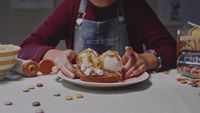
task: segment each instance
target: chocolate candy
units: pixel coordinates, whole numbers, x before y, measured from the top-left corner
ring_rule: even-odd
[[[41,105],[40,102],[36,101],[31,104],[34,106],[40,106]]]
[[[62,95],[59,93],[57,93],[53,95],[53,96],[57,97]]]
[[[43,87],[43,84],[41,83],[37,83],[36,86],[39,87]]]
[[[9,100],[7,100],[4,104],[8,106],[13,105],[13,102]]]

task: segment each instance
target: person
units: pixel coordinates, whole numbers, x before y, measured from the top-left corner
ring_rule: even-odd
[[[71,78],[74,78],[75,74],[75,70],[72,64],[78,53],[87,48],[91,48],[100,53],[110,50],[118,50],[123,60],[123,74],[125,78],[136,76],[148,70],[164,70],[174,68],[176,63],[176,42],[167,30],[159,20],[151,8],[146,2],[145,0],[62,0],[43,22],[39,25],[37,29],[30,34],[21,44],[21,50],[19,53],[19,58],[26,59],[31,59],[37,62],[41,61],[43,59],[51,59],[55,64],[55,70],[59,71]],[[55,49],[60,40],[65,40],[66,46],[66,50]]]

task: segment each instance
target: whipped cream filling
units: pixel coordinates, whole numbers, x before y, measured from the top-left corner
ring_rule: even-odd
[[[86,76],[95,75],[103,76],[106,72],[106,71],[111,72],[120,72],[122,69],[122,62],[121,57],[120,57],[118,52],[117,51],[113,51],[109,50],[104,53],[103,54],[99,56],[97,52],[89,48],[79,54],[77,61],[78,66],[80,69]]]

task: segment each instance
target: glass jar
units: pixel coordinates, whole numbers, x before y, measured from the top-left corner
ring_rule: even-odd
[[[181,52],[198,52],[196,53],[200,52],[200,26],[196,24],[189,22],[186,23],[179,29],[177,33],[178,33],[177,44],[177,57],[183,53]]]
[[[197,77],[199,80],[200,76],[200,52],[182,52],[182,53],[178,58],[177,62],[177,66],[178,72],[182,74],[184,76],[194,78],[196,79]]]

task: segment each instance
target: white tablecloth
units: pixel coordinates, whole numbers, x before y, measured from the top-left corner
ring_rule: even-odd
[[[71,84],[64,81],[60,82],[56,81],[57,75],[52,75],[40,76],[32,78],[22,78],[18,80],[8,80],[0,81],[0,113],[35,113],[36,109],[41,108],[43,109],[45,113],[200,113],[200,88],[195,88],[185,84],[181,84],[175,79],[180,76],[176,70],[171,70],[169,74],[160,73],[152,74],[151,75],[150,79],[134,85],[128,87],[124,87],[112,89],[92,89]],[[43,83],[44,87],[37,87],[29,92],[23,92],[23,90],[28,88],[29,86],[34,85],[34,86],[38,83]],[[75,98],[76,93],[82,93],[85,97],[81,99]],[[32,102],[39,101],[41,104],[41,106],[37,107],[32,106]],[[13,105],[9,106],[3,104],[8,100],[13,101]],[[65,96],[69,96],[67,95],[75,97],[70,101],[65,100]],[[57,97],[53,96],[53,95],[60,92],[61,96]]]

